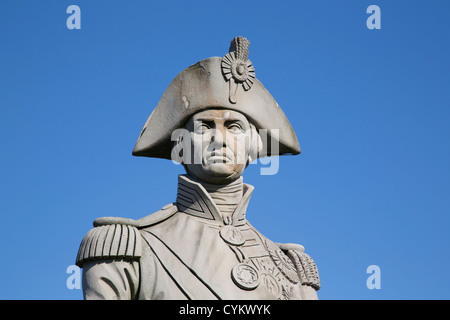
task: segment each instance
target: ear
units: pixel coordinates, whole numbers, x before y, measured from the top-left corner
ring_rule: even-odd
[[[183,149],[184,149],[183,139],[183,135],[181,134],[180,133],[175,141],[174,141],[171,155],[172,161],[174,161],[184,165],[185,161],[184,157],[184,153]]]

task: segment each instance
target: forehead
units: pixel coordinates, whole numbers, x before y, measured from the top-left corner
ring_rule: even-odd
[[[191,120],[196,121],[208,120],[211,121],[229,121],[231,120],[248,122],[246,117],[241,113],[233,110],[225,109],[211,109],[203,111],[197,113],[191,117]]]

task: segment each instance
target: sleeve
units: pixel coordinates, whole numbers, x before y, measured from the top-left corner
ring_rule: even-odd
[[[105,260],[103,261],[90,261],[85,263],[83,269],[82,283],[83,287],[83,295],[85,300],[133,300],[137,298],[139,286],[139,261],[115,260]]]

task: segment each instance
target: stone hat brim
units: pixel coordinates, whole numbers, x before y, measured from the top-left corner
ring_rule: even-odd
[[[172,135],[175,129],[183,128],[190,117],[199,112],[209,109],[229,109],[243,113],[258,130],[267,129],[267,138],[262,153],[258,157],[289,154],[300,154],[300,149],[298,140],[292,127],[284,113],[272,96],[255,77],[252,87],[246,91],[242,86],[238,86],[236,103],[230,102],[229,94],[230,86],[222,74],[221,69],[222,57],[212,57],[201,61],[189,67],[178,74],[165,91],[158,104],[147,120],[140,134],[132,153],[134,156],[138,156],[170,159],[173,146]],[[272,134],[274,129],[278,129],[278,134]],[[272,144],[278,144],[278,151]]]

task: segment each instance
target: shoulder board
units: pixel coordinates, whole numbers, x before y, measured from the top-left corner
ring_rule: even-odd
[[[126,218],[116,217],[101,217],[94,220],[93,225],[95,227],[106,225],[118,224],[123,225],[127,225],[137,227],[139,226],[139,223],[135,220]]]
[[[294,250],[302,252],[306,251],[305,250],[304,246],[300,245],[301,244],[289,243],[276,243],[280,248],[281,250],[286,251],[290,250]]]
[[[139,228],[150,227],[148,226],[154,225],[163,221],[169,218],[179,211],[175,204],[171,203],[171,204],[166,205],[160,210],[154,213],[140,219],[136,220],[139,226]]]
[[[138,226],[137,222],[131,219],[111,217],[98,218],[94,222],[94,228],[87,233],[81,243],[76,260],[76,265],[82,267],[85,262],[94,260],[107,259],[137,259],[141,257],[142,253],[141,235],[136,227]]]

